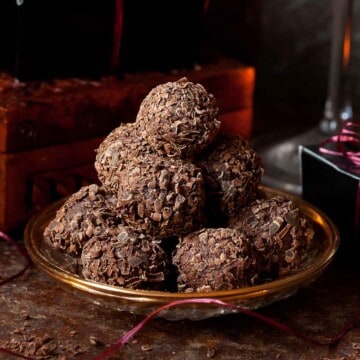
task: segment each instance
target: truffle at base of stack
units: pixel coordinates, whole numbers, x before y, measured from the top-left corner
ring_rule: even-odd
[[[258,274],[258,267],[257,260],[252,245],[247,237],[238,230],[229,228],[206,228],[180,238],[179,243],[172,259],[179,275],[177,279],[179,292],[183,291],[188,293],[195,292],[206,292],[213,291],[230,290],[253,285],[257,282]]]
[[[91,280],[118,286],[135,289],[144,289],[161,290],[165,289],[169,271],[168,259],[166,254],[157,241],[153,238],[143,234],[136,233],[130,228],[123,226],[119,226],[111,235],[106,238],[93,237],[85,244],[81,255],[82,273],[85,278]]]
[[[49,242],[57,249],[74,257],[80,256],[84,244],[94,235],[105,239],[113,230],[123,222],[114,210],[116,203],[116,198],[113,194],[108,192],[102,187],[95,184],[91,185],[82,187],[79,191],[71,195],[57,212],[55,218],[51,220],[44,231],[44,240]]]
[[[262,277],[273,278],[283,277],[291,273],[297,269],[312,246],[314,237],[314,230],[311,222],[296,205],[293,201],[281,196],[276,196],[269,199],[257,199],[241,210],[236,217],[231,220],[229,226],[242,231],[252,242],[255,249],[259,255]]]

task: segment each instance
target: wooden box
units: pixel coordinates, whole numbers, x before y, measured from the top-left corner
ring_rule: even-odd
[[[225,60],[215,64],[209,65],[199,70],[181,72],[174,74],[148,73],[127,75],[124,79],[106,78],[96,82],[77,79],[55,80],[51,82],[18,84],[10,77],[2,77],[0,92],[0,229],[4,231],[20,231],[28,219],[43,207],[57,199],[77,191],[81,186],[98,181],[94,167],[95,150],[107,134],[121,123],[134,121],[141,101],[153,87],[163,82],[175,80],[186,75],[189,80],[200,83],[217,98],[221,112],[222,127],[224,131],[237,132],[249,139],[251,135],[252,123],[252,107],[255,76],[255,69],[230,60]]]

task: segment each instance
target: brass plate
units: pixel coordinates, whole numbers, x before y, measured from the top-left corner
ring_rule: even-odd
[[[43,232],[49,221],[54,217],[57,210],[61,207],[65,200],[58,201],[47,207],[30,220],[25,229],[25,245],[34,263],[43,271],[67,289],[101,306],[108,306],[119,311],[127,311],[141,315],[146,315],[161,306],[176,300],[199,298],[210,298],[224,301],[250,309],[257,309],[293,295],[300,288],[306,286],[317,278],[331,262],[338,248],[340,239],[338,231],[336,227],[325,214],[299,197],[263,186],[261,188],[268,197],[282,195],[292,199],[316,225],[316,231],[315,242],[317,251],[309,253],[299,271],[286,277],[254,286],[233,290],[191,294],[160,291],[134,290],[108,285],[87,280],[78,275],[76,271],[77,264],[76,260],[50,248],[43,239]],[[230,313],[234,311],[228,308],[223,308],[210,304],[197,303],[171,307],[160,313],[159,316],[167,319],[176,320],[187,319],[198,320]]]

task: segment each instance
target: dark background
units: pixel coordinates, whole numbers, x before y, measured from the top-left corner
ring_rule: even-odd
[[[256,100],[263,102],[283,101],[289,103],[323,104],[326,97],[332,21],[332,0],[194,0],[171,1],[161,0],[124,0],[123,29],[118,67],[114,70],[110,66],[115,1],[55,0],[25,0],[21,7],[16,6],[16,0],[2,0],[0,4],[0,41],[1,45],[0,70],[9,72],[22,81],[72,76],[97,78],[103,75],[115,74],[121,77],[124,73],[144,71],[168,71],[216,61],[219,56],[229,56],[256,67]],[[360,70],[360,32],[356,20],[360,15],[360,2],[354,2],[354,29],[351,72],[354,103],[360,96],[359,80]]]

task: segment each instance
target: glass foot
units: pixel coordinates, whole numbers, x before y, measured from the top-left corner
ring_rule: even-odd
[[[254,150],[258,152],[262,157],[265,170],[263,180],[263,184],[271,187],[289,192],[298,195],[302,194],[301,174],[299,154],[299,145],[311,145],[318,144],[329,136],[320,131],[319,127],[315,127],[298,135],[287,137],[286,134],[269,134],[254,139],[252,143]]]

